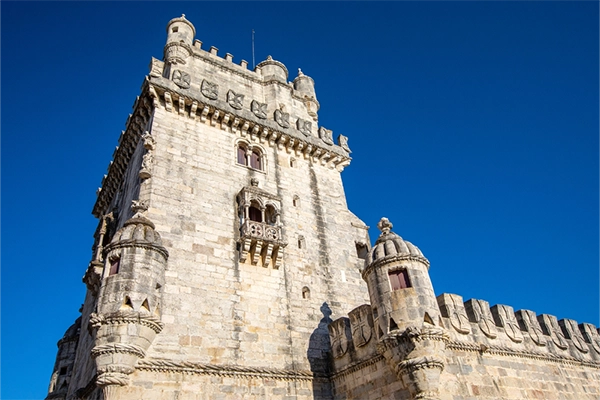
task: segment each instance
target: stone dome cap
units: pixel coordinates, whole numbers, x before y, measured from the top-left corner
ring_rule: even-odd
[[[384,216],[377,225],[381,232],[381,234],[367,256],[366,261],[366,265],[372,264],[373,262],[388,258],[394,258],[397,256],[411,256],[422,260],[428,265],[429,263],[417,246],[403,239],[398,235],[390,231],[394,225]]]
[[[162,246],[161,236],[155,231],[155,225],[148,219],[140,213],[138,212],[131,218],[125,222],[123,227],[115,233],[110,243],[113,244],[121,242],[134,241],[138,243],[145,243],[157,246]]]
[[[169,32],[169,27],[174,23],[178,22],[182,22],[190,26],[193,34],[194,36],[196,35],[196,31],[194,26],[190,21],[185,18],[185,14],[182,14],[181,17],[174,18],[169,21],[167,25],[167,32]]]
[[[276,66],[282,69],[283,74],[284,72],[285,78],[283,79],[287,80],[289,75],[288,71],[285,65],[282,63],[278,61],[273,59],[271,55],[269,55],[266,60],[262,61],[255,67],[262,68],[266,66]]]

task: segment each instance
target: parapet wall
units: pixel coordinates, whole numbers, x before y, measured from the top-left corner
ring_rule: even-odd
[[[600,394],[600,334],[594,325],[567,319],[558,320],[555,316],[545,314],[537,315],[531,310],[519,310],[514,312],[512,307],[505,305],[496,305],[491,308],[485,300],[471,299],[464,303],[461,296],[453,294],[440,294],[437,299],[442,317],[434,324],[443,326],[450,337],[445,350],[446,364],[440,379],[440,399],[471,398],[519,399],[528,398],[553,399],[597,399]],[[366,398],[404,393],[407,399],[411,397],[378,350],[379,338],[373,326],[373,319],[370,305],[365,304],[349,312],[349,318],[343,317],[331,322],[330,336],[334,361],[334,370],[332,376],[336,398]]]

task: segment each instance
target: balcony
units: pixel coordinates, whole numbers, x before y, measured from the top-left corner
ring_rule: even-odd
[[[267,267],[272,264],[274,269],[278,269],[282,262],[283,249],[286,244],[282,239],[282,231],[280,226],[275,226],[247,219],[242,225],[240,231],[240,262],[245,263],[249,257],[251,264],[256,265],[262,260],[262,266]]]

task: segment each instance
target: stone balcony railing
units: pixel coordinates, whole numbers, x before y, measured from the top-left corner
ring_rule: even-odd
[[[267,268],[270,264],[272,259],[274,259],[273,267],[276,269],[281,265],[284,243],[282,239],[282,230],[280,226],[274,226],[264,223],[248,220],[242,224],[240,231],[240,261],[245,263],[250,254],[251,263],[255,265],[262,259],[262,265]]]

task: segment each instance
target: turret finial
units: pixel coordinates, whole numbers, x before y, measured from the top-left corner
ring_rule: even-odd
[[[182,13],[181,18],[185,18],[185,14]]]
[[[391,229],[392,229],[393,225],[387,218],[383,217],[382,217],[377,226],[378,228],[382,233],[382,234],[386,234],[390,233]]]
[[[304,75],[300,68],[298,68],[298,76],[304,76]]]

